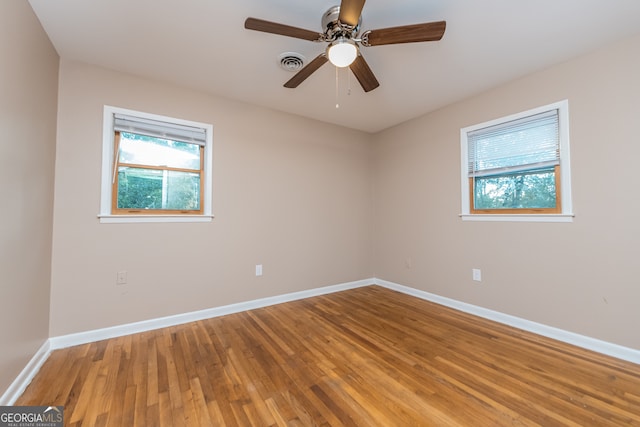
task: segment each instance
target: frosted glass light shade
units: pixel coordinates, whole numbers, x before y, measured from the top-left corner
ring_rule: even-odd
[[[337,67],[346,67],[352,64],[357,57],[358,51],[356,44],[351,40],[343,38],[340,38],[329,45],[327,49],[327,55],[330,62]]]

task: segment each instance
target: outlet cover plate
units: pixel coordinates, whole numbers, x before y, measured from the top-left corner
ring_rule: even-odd
[[[119,271],[118,273],[117,271],[116,284],[119,285],[123,285],[127,283],[127,271]]]

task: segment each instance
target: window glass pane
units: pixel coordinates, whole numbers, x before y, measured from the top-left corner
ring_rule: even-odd
[[[551,169],[497,176],[483,177],[475,177],[474,182],[474,206],[475,210],[490,209],[529,209],[556,208],[556,188],[555,171]]]
[[[120,142],[119,162],[122,163],[153,166],[163,166],[176,168],[200,170],[200,145],[175,141],[147,136],[122,132]]]
[[[117,208],[122,209],[176,210],[200,210],[200,174],[194,173],[124,167],[118,167],[118,193]]]

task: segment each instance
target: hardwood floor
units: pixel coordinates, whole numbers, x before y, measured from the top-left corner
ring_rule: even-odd
[[[19,401],[17,405],[64,405],[66,425],[73,426],[405,426],[585,426],[640,425],[640,366],[614,359],[468,315],[380,287],[370,286],[167,328],[54,351]]]

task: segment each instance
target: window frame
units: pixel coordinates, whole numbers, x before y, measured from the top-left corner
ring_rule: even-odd
[[[462,211],[460,215],[463,220],[484,221],[520,221],[543,222],[569,222],[573,221],[571,198],[571,178],[569,144],[569,126],[568,99],[558,102],[463,128],[460,132],[461,160],[461,201]],[[473,179],[468,172],[469,134],[477,130],[506,123],[553,110],[558,110],[559,143],[560,157],[559,164],[554,167],[556,186],[556,208],[489,209],[475,209],[473,204],[474,196]]]
[[[101,223],[157,222],[209,222],[213,219],[212,208],[212,156],[213,126],[210,124],[192,121],[104,105],[103,118],[103,144],[101,194],[100,212],[98,216]],[[114,118],[116,114],[131,116],[136,118],[147,119],[200,128],[205,130],[206,138],[205,145],[201,147],[200,210],[196,211],[165,210],[159,211],[149,211],[117,208],[117,196],[116,191],[118,180],[116,165],[119,131],[114,130]]]

